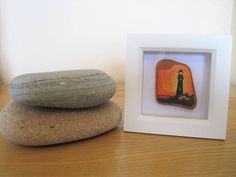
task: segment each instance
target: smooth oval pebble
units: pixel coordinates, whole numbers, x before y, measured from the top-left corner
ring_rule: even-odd
[[[12,101],[0,112],[0,131],[5,138],[14,143],[27,146],[38,146],[56,144],[75,141],[84,139],[92,137],[100,134],[110,130],[117,126],[120,122],[122,116],[120,108],[114,103],[111,101],[96,107],[80,109],[67,109],[34,107],[23,105]]]
[[[37,73],[27,74],[21,75],[15,78],[11,81],[9,86],[10,94],[16,102],[28,105],[35,106],[47,107],[68,108],[81,108],[95,106],[104,103],[110,99],[114,94],[116,90],[116,83],[109,75],[99,70],[88,69],[90,70],[80,70],[62,71],[42,73]]]

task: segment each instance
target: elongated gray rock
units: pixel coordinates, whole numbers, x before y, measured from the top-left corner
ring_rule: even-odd
[[[47,107],[68,108],[80,108],[94,106],[104,103],[110,99],[114,94],[116,90],[116,84],[114,80],[109,76],[105,73],[99,70],[93,70],[80,70],[64,71],[41,73],[37,73],[27,74],[21,75],[15,78],[11,81],[9,86],[10,94],[16,102],[28,105],[35,106]]]
[[[78,109],[41,108],[37,107],[27,106],[12,101],[1,111],[0,116],[0,131],[3,136],[13,143],[28,146],[36,146],[56,144],[75,141],[95,136],[110,130],[117,126],[120,123],[122,115],[120,109],[116,104],[111,101],[101,105],[90,108]]]

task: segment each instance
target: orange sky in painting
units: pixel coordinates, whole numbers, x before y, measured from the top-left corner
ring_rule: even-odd
[[[178,72],[181,68],[183,71],[184,76],[183,85],[183,93],[189,92],[187,93],[190,95],[192,95],[194,93],[193,88],[194,90],[191,79],[191,74],[188,69],[185,65],[175,65],[169,69],[163,69],[159,71],[157,85],[157,89],[158,95],[169,96],[175,96],[176,92],[177,85],[178,79],[177,81]]]

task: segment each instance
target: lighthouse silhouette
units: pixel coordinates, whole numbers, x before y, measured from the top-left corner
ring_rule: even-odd
[[[178,78],[178,80],[176,92],[176,97],[184,96],[183,95],[183,85],[184,75],[182,74],[184,74],[182,69],[181,68],[178,72],[177,80]]]

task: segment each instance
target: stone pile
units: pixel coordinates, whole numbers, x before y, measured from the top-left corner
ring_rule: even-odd
[[[25,74],[14,78],[10,83],[9,88],[10,94],[13,99],[0,113],[0,131],[4,137],[14,143],[29,146],[36,146],[56,144],[81,140],[95,136],[110,130],[117,126],[120,122],[122,117],[120,108],[113,102],[108,100],[114,95],[116,89],[116,85],[114,80],[104,72],[97,70],[75,70],[73,71],[63,71],[43,73]]]

